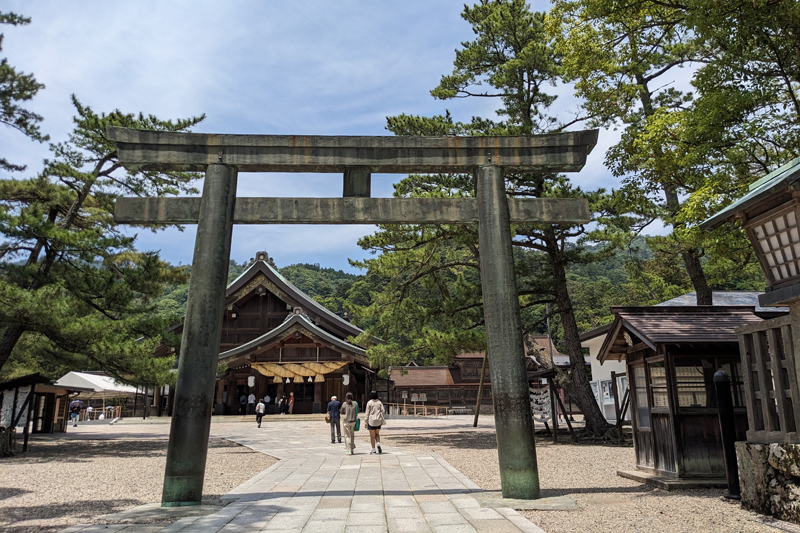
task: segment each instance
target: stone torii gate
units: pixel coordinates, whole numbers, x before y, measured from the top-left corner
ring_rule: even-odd
[[[109,139],[116,143],[120,163],[129,169],[205,171],[201,198],[118,198],[114,211],[117,223],[139,224],[162,223],[198,224],[181,349],[161,506],[197,505],[201,501],[221,329],[233,224],[451,224],[478,223],[481,279],[488,353],[492,378],[498,452],[503,498],[538,499],[540,490],[509,223],[533,222],[556,224],[587,223],[590,218],[588,202],[582,199],[507,199],[503,170],[526,172],[579,172],[597,141],[597,130],[530,136],[488,137],[370,137],[194,134],[108,128]],[[299,172],[344,173],[343,198],[236,198],[237,172]],[[477,198],[370,198],[370,173],[475,173]]]

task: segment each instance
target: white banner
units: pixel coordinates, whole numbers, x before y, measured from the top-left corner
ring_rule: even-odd
[[[548,387],[536,388],[529,388],[531,405],[534,420],[540,422],[546,422],[550,420],[552,411],[551,409],[550,392]]]

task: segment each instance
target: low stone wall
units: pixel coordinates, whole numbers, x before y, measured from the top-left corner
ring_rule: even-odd
[[[784,520],[800,523],[800,445],[775,443],[769,444],[762,444],[743,442],[736,442],[736,449],[741,489],[742,506],[748,509]]]

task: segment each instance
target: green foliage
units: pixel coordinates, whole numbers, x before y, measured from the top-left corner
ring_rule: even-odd
[[[543,111],[554,102],[556,97],[542,92],[545,86],[554,85],[557,78],[557,67],[554,50],[549,46],[544,27],[545,13],[531,12],[525,0],[496,1],[482,0],[471,7],[465,5],[462,18],[470,24],[476,37],[473,41],[463,42],[461,50],[457,50],[452,74],[443,76],[438,87],[430,92],[435,98],[444,99],[471,97],[494,97],[502,100],[502,107],[496,112],[505,119],[510,134],[529,134],[533,131],[543,131],[555,124],[555,119],[546,115]]]
[[[12,368],[39,368],[101,369],[124,381],[147,385],[169,382],[174,361],[169,358],[156,360],[151,356],[165,329],[178,318],[154,305],[166,284],[184,284],[187,275],[180,269],[172,269],[154,253],[140,253],[134,249],[134,239],[119,233],[112,216],[114,199],[120,195],[164,195],[195,191],[191,184],[195,174],[179,172],[125,171],[117,160],[114,145],[104,136],[109,126],[184,132],[203,117],[167,122],[152,116],[124,114],[119,111],[99,115],[73,97],[76,110],[75,128],[67,141],[51,145],[53,157],[38,176],[25,180],[0,181],[0,231],[4,236],[0,249],[0,327],[4,328],[0,344],[0,366],[6,375],[5,362],[13,355]]]
[[[729,278],[743,272],[756,284],[758,268],[742,230],[725,228],[709,233],[698,230],[696,224],[743,194],[750,182],[800,153],[798,123],[800,76],[799,50],[800,9],[797,2],[780,0],[720,2],[716,0],[691,0],[684,2],[609,0],[556,0],[547,22],[561,56],[564,76],[575,81],[576,93],[585,100],[584,107],[597,125],[622,127],[622,140],[607,152],[606,165],[623,181],[618,196],[622,208],[640,214],[638,230],[657,217],[674,228],[667,242],[669,253],[679,252],[689,268],[694,287],[730,286]],[[690,64],[697,69],[692,78],[693,92],[682,92],[674,88],[674,70]]]
[[[318,264],[296,264],[278,269],[279,273],[290,282],[312,298],[335,313],[344,309],[343,305],[349,297],[348,292],[360,276],[329,268],[322,267]],[[155,305],[163,313],[182,318],[185,314],[189,286],[188,281],[177,284],[168,285],[156,300]],[[231,283],[247,269],[249,262],[238,263],[231,259],[229,267],[227,284]],[[187,265],[179,267],[181,273],[188,278],[191,274],[191,266]]]
[[[17,130],[32,140],[43,142],[49,137],[41,133],[39,124],[44,118],[24,108],[20,103],[30,101],[45,85],[37,82],[33,75],[17,71],[13,66],[9,64],[7,58],[1,58],[0,63],[0,123]],[[15,26],[30,24],[30,19],[11,12],[4,13],[0,12],[0,24],[7,24]],[[0,158],[0,169],[8,171],[22,171],[26,167],[13,164],[4,158]],[[2,50],[3,34],[0,34],[0,50]]]
[[[347,298],[347,293],[359,276],[330,268],[322,268],[317,264],[294,264],[279,269],[279,273],[299,289],[333,312],[343,311],[343,305]]]
[[[384,283],[372,295],[371,305],[354,308],[357,317],[376,317],[360,340],[366,343],[372,335],[387,342],[369,348],[368,353],[374,367],[400,364],[412,357],[418,361],[444,363],[462,351],[485,349],[477,228],[468,226],[385,226],[372,236],[361,239],[360,246],[378,254],[376,258],[356,263]],[[502,106],[495,111],[501,121],[475,117],[468,123],[454,122],[449,113],[428,118],[404,115],[387,118],[387,128],[397,135],[528,135],[557,131],[576,121],[565,123],[547,113],[555,98],[543,90],[557,81],[558,57],[545,30],[545,14],[531,12],[523,0],[483,0],[473,6],[465,6],[462,16],[471,25],[476,37],[456,51],[453,74],[442,76],[439,86],[430,93],[437,98],[485,97],[497,99]],[[607,425],[592,398],[578,337],[578,330],[566,272],[570,265],[596,261],[600,256],[587,254],[582,245],[588,234],[583,225],[565,226],[523,224],[512,227],[518,290],[527,331],[543,326],[546,318],[541,311],[542,304],[553,303],[563,329],[566,352],[575,363],[563,383],[585,412],[588,432],[602,434]],[[602,191],[584,191],[570,183],[565,177],[554,174],[515,173],[506,171],[506,193],[512,197],[586,198],[594,215],[594,221],[603,228],[607,218],[619,216],[610,197]],[[469,197],[475,193],[474,176],[410,175],[395,187],[396,197]]]

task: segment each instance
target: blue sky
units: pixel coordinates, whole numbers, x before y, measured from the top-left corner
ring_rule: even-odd
[[[33,73],[46,87],[28,107],[46,117],[42,128],[56,141],[64,140],[71,129],[70,93],[98,111],[146,112],[168,119],[205,113],[208,117],[194,131],[221,133],[352,135],[386,135],[385,117],[403,113],[430,115],[450,110],[457,120],[468,120],[473,115],[492,116],[497,103],[487,99],[439,101],[429,96],[442,74],[451,72],[455,49],[473,36],[470,26],[460,18],[463,2],[410,0],[404,2],[330,1],[279,2],[273,1],[169,1],[110,2],[106,1],[58,2],[54,1],[5,1],[3,8],[33,18],[30,26],[4,28],[3,56],[19,69]],[[346,259],[368,257],[368,253],[357,246],[358,237],[374,232],[371,226],[236,226],[233,235],[232,258],[242,262],[265,248],[280,267],[302,261],[352,271]],[[333,197],[341,195],[341,175],[269,174],[239,174],[238,196],[290,196]],[[184,232],[139,232],[138,248],[161,250],[163,258],[173,263],[191,263],[195,228],[189,225]],[[29,174],[37,172],[48,153],[46,146],[35,144],[10,129],[0,129],[1,154],[16,163],[28,164]],[[617,184],[602,165],[604,151],[618,136],[604,131],[584,170],[570,178],[586,188],[613,187]],[[392,184],[403,177],[396,175],[373,176],[373,196],[391,197]],[[561,95],[555,109],[565,113],[576,107],[568,86],[552,90]],[[548,2],[532,2],[533,9],[548,9]]]

